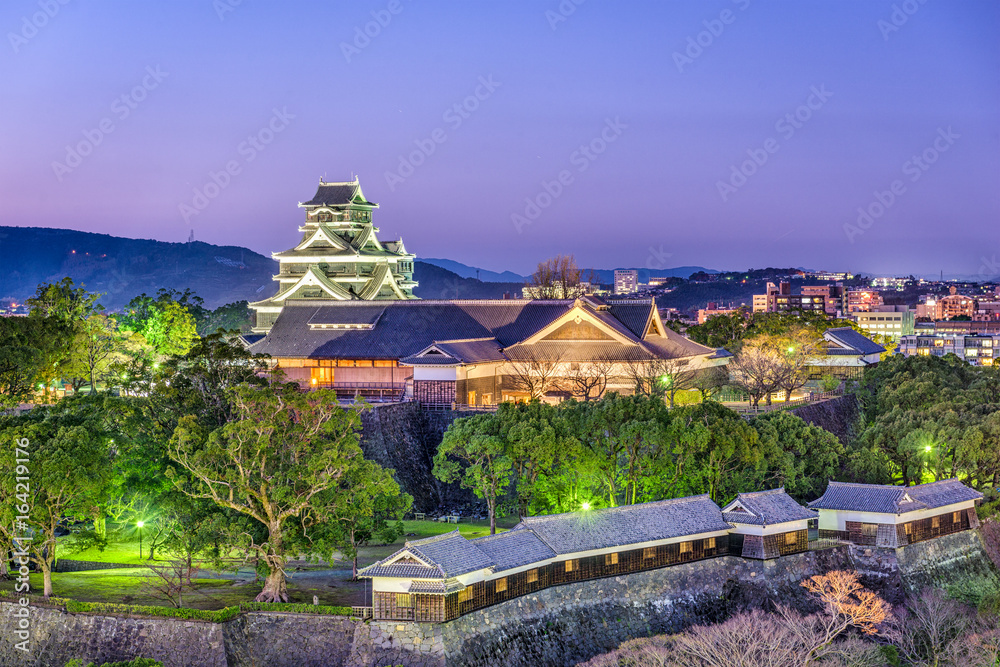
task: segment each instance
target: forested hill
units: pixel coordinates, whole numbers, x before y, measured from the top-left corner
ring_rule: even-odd
[[[113,312],[141,293],[153,295],[162,288],[179,290],[190,289],[203,299],[205,307],[211,309],[241,300],[256,301],[274,294],[277,288],[271,277],[279,270],[277,262],[251,250],[236,246],[219,246],[201,242],[171,243],[145,239],[134,239],[63,229],[0,226],[0,299],[13,299],[19,302],[34,294],[38,283],[58,281],[67,276],[91,291],[104,293],[100,303]],[[472,278],[463,278],[445,269],[418,261],[415,265],[415,279],[421,283],[415,293],[422,298],[501,298],[505,292],[520,292],[520,283],[485,283]]]

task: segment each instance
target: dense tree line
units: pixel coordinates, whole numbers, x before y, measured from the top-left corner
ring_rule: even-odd
[[[516,512],[520,516],[576,511],[584,507],[607,507],[707,493],[718,503],[726,502],[740,492],[783,486],[800,500],[813,499],[839,471],[845,450],[835,436],[784,411],[763,415],[749,422],[715,401],[669,409],[662,397],[611,394],[596,402],[567,401],[557,406],[537,402],[501,405],[497,411],[456,420],[446,432],[434,461],[434,472],[441,480],[460,483],[485,501],[493,525],[497,515]]]

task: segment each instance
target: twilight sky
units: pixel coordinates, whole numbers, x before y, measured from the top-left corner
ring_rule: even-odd
[[[366,196],[382,205],[375,218],[384,239],[400,236],[417,256],[446,257],[484,268],[529,273],[538,261],[562,251],[593,267],[699,265],[720,269],[791,265],[881,273],[1000,273],[1000,4],[993,0],[711,0],[636,2],[601,0],[478,1],[402,0],[301,2],[296,0],[4,0],[0,10],[0,225],[56,227],[181,242],[193,227],[198,241],[244,245],[265,254],[296,245],[301,212],[295,205],[312,197],[318,179],[345,180],[358,173]]]

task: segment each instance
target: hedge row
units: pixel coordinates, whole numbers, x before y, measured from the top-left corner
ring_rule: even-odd
[[[339,606],[331,606],[315,605],[303,603],[277,603],[255,602],[246,602],[240,604],[240,609],[245,612],[258,611],[266,611],[315,614],[324,615],[337,615],[348,616],[352,615],[353,611],[351,607]]]
[[[155,616],[178,618],[186,620],[198,620],[221,623],[232,619],[239,615],[241,609],[235,606],[217,610],[204,610],[143,605],[130,605],[114,603],[90,602],[84,602],[73,600],[68,600],[65,606],[67,611],[73,613],[104,613],[116,615],[132,615]]]

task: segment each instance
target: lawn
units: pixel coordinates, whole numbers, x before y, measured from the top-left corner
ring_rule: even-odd
[[[150,577],[150,571],[144,567],[93,571],[53,573],[53,595],[84,601],[168,605],[166,601],[156,599],[143,589],[143,579]],[[351,581],[351,563],[337,554],[332,564],[310,564],[300,561],[288,564],[288,590],[292,602],[311,603],[315,595],[321,604],[336,605],[364,605],[370,581]],[[217,609],[251,600],[261,591],[262,583],[249,568],[242,568],[237,575],[204,573],[209,578],[195,579],[195,590],[185,595],[184,606],[201,609]],[[392,544],[364,546],[359,551],[359,566],[364,567],[397,551],[406,540],[417,540],[453,531],[457,528],[464,537],[471,539],[489,534],[489,521],[478,521],[455,524],[426,520],[421,521],[409,520],[403,522],[404,534]],[[143,559],[139,560],[137,540],[110,545],[102,551],[95,549],[73,552],[67,538],[62,538],[58,558],[65,559],[144,565],[148,563],[148,544],[143,544]],[[518,522],[517,516],[497,519],[498,532],[511,528]],[[42,591],[41,575],[31,574],[31,585],[34,592]],[[13,589],[14,581],[0,582],[0,589]],[[158,553],[155,562],[163,563],[167,554]]]

